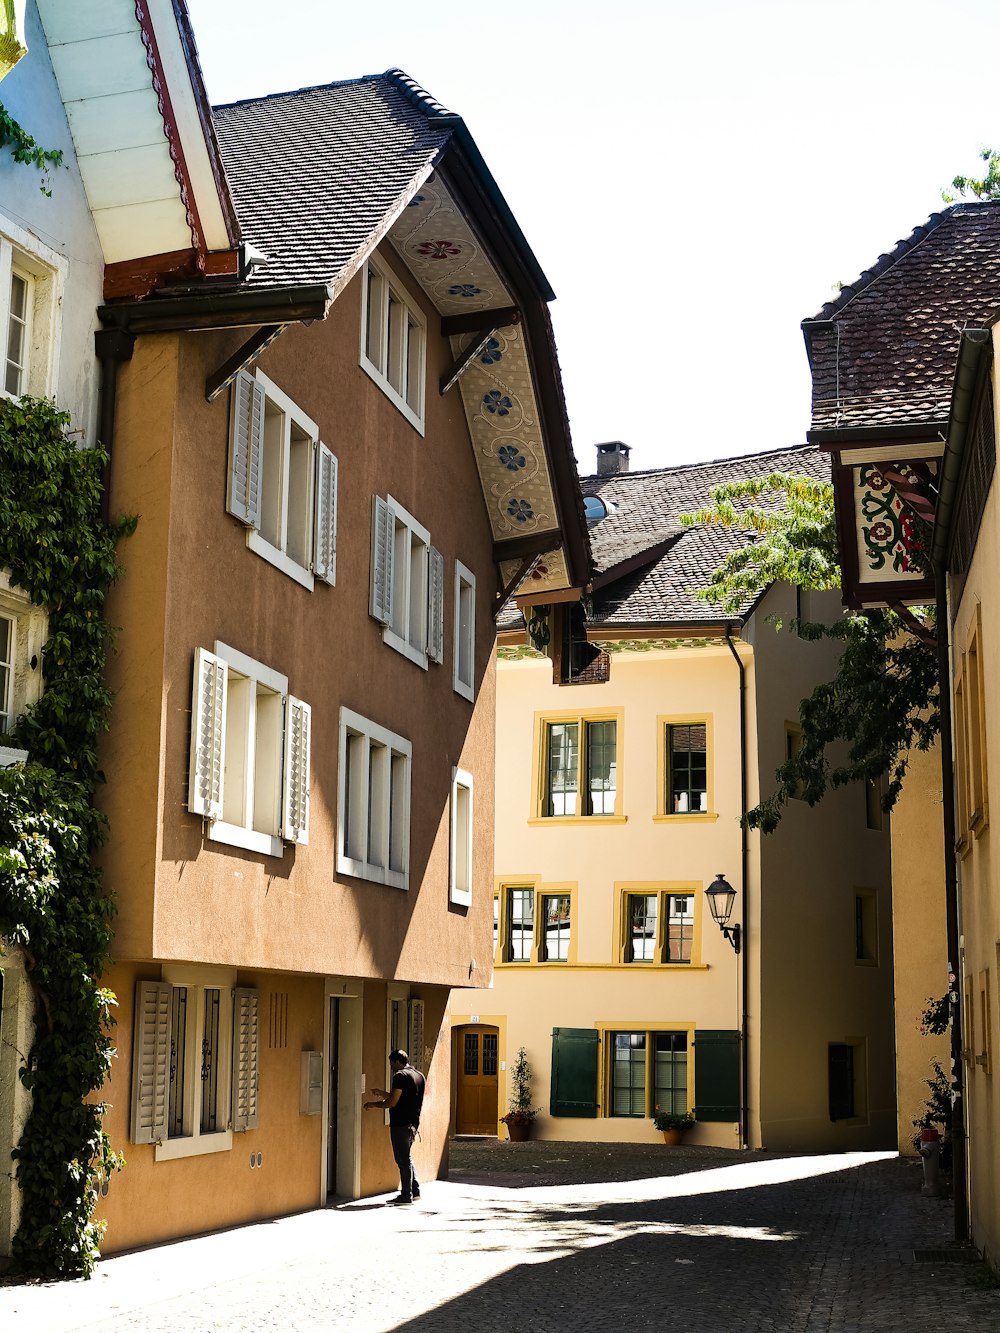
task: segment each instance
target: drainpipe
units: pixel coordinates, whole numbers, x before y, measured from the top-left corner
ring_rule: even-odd
[[[123,361],[131,360],[136,336],[126,329],[113,327],[96,330],[95,335],[95,351],[102,370],[99,433],[99,441],[107,456],[102,471],[101,517],[107,523],[111,519],[111,474],[115,426],[118,364]]]
[[[741,809],[741,916],[742,972],[740,1035],[741,1069],[740,1127],[741,1147],[749,1148],[749,1096],[748,1003],[748,944],[749,940],[748,885],[748,862],[749,856],[748,831],[744,821],[747,811],[746,670],[732,639],[732,624],[727,624],[725,631],[726,641],[736,663],[739,674]]]

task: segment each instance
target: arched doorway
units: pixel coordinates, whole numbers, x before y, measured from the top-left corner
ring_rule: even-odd
[[[463,1027],[458,1033],[457,1077],[456,1134],[496,1135],[498,1119],[498,1080],[499,1032],[497,1028],[485,1025]]]

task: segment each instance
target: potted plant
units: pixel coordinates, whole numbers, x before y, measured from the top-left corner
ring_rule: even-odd
[[[663,1133],[664,1142],[668,1144],[681,1144],[684,1134],[692,1128],[696,1123],[694,1114],[690,1112],[679,1114],[662,1110],[657,1106],[652,1117],[655,1128]]]
[[[505,1115],[501,1117],[501,1122],[506,1125],[510,1141],[527,1141],[530,1137],[532,1123],[540,1108],[531,1108],[531,1084],[532,1074],[524,1046],[518,1049],[516,1058],[510,1070],[510,1086],[509,1109]]]

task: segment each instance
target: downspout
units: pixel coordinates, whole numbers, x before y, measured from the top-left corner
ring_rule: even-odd
[[[947,950],[950,970],[956,981],[949,980],[951,1019],[951,1050],[953,1103],[952,1130],[954,1225],[955,1240],[965,1242],[969,1237],[968,1195],[966,1171],[966,1128],[961,1005],[957,979],[961,973],[958,886],[955,854],[956,828],[954,792],[952,706],[952,670],[950,648],[950,620],[947,583],[947,541],[950,531],[981,360],[992,339],[988,329],[970,329],[963,331],[952,399],[947,442],[942,464],[931,555],[936,591],[936,617],[941,755]]]
[[[748,1002],[749,997],[748,976],[749,915],[748,910],[748,863],[749,857],[748,830],[745,823],[747,798],[746,671],[732,638],[732,624],[727,624],[725,630],[726,641],[736,663],[739,674],[740,756],[741,793],[740,798],[741,822],[741,917],[742,973],[740,1032],[740,1050],[741,1062],[740,1135],[742,1148],[749,1148],[749,1097]]]
[[[136,336],[124,328],[106,328],[95,331],[95,350],[102,372],[99,430],[99,442],[105,451],[106,459],[102,469],[101,516],[105,523],[111,521],[111,477],[115,428],[118,367],[120,362],[131,360]]]

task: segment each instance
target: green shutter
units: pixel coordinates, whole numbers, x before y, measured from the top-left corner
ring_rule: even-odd
[[[550,1107],[550,1115],[580,1118],[597,1118],[597,1087],[599,1036],[597,1031],[592,1029],[554,1028],[552,1034],[552,1061]]]
[[[739,1091],[740,1087],[740,1043],[738,1031],[722,1030],[697,1030],[694,1037],[695,1114],[698,1121],[712,1121],[733,1122],[740,1119]]]

